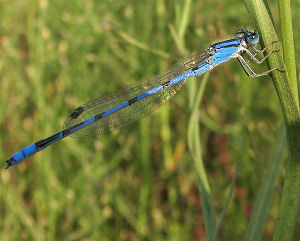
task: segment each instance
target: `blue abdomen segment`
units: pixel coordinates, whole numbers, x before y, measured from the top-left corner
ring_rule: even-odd
[[[6,161],[7,163],[6,169],[7,168],[20,162],[32,155],[48,146],[57,141],[63,138],[63,136],[62,132],[60,132],[47,138],[30,145],[24,148],[18,152],[13,155],[10,159]]]
[[[7,162],[10,166],[14,165],[22,161],[26,158],[36,153],[37,152],[35,144],[33,144],[24,148],[18,152],[13,155]]]
[[[18,152],[13,155],[10,159],[6,161],[7,163],[6,169],[7,168],[16,164],[20,162],[39,151],[42,150],[48,146],[64,138],[81,129],[94,122],[95,122],[95,117],[93,117],[81,123],[66,129],[51,136],[47,138],[41,140],[31,145],[24,148]]]
[[[195,74],[198,75],[200,75],[208,71],[214,67],[210,64],[205,62],[206,63],[201,64],[198,68],[198,69],[195,70]]]

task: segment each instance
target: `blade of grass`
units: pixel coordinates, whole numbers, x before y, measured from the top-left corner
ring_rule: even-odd
[[[150,52],[160,57],[166,58],[169,59],[170,57],[171,56],[167,53],[159,49],[153,48],[148,46],[148,45],[141,42],[135,39],[126,33],[122,31],[118,30],[118,36],[124,40],[126,42],[134,46],[147,52]]]
[[[222,227],[225,216],[229,206],[230,202],[232,199],[232,197],[236,183],[238,172],[238,162],[236,162],[236,164],[233,179],[232,178],[230,189],[221,215],[215,233],[214,240],[217,240],[217,236]]]
[[[149,231],[148,229],[149,225],[149,221],[147,217],[149,211],[150,205],[151,181],[152,180],[151,175],[152,168],[151,163],[150,157],[148,153],[150,152],[150,138],[151,134],[149,129],[150,123],[150,118],[145,118],[140,124],[140,131],[141,141],[140,145],[141,151],[141,158],[140,156],[142,168],[143,184],[140,191],[139,198],[138,221],[137,220],[138,229],[137,227],[138,235],[138,240],[146,240],[146,235]]]
[[[274,240],[293,240],[293,235],[299,210],[300,196],[300,134],[300,116],[297,102],[293,93],[297,93],[297,91],[291,83],[288,75],[280,71],[274,71],[271,75],[273,82],[279,98],[283,114],[287,137],[289,156],[286,170],[284,186],[278,221],[275,228]],[[246,6],[251,19],[254,24],[260,31],[262,41],[265,45],[270,42],[278,39],[270,16],[268,13],[267,8],[262,0],[243,0]],[[273,54],[266,60],[270,68],[277,67],[284,69],[284,63],[280,52]]]
[[[203,95],[204,91],[208,78],[209,74],[206,74],[201,82],[200,87],[198,88],[194,78],[188,81],[187,86],[190,102],[189,106],[191,110],[191,115],[188,130],[188,143],[191,154],[194,160],[198,177],[199,189],[202,208],[204,216],[207,240],[214,240],[215,235],[216,231],[216,214],[210,188],[205,170],[203,165],[201,147],[199,124],[199,108]],[[170,26],[171,33],[179,49],[184,56],[186,52],[185,49],[185,43],[184,38],[188,23],[188,21],[192,5],[192,1],[185,1],[185,5],[183,8],[182,14],[180,14],[181,20],[178,31],[176,31]]]
[[[178,31],[178,35],[180,42],[181,40],[180,46],[182,46],[182,51],[185,52],[186,52],[185,47],[184,37],[186,32],[187,27],[189,23],[190,16],[192,4],[193,1],[191,0],[187,0],[185,3],[182,13],[182,17],[179,26],[180,24]]]
[[[282,124],[277,136],[276,141],[272,149],[272,150],[266,173],[262,182],[259,188],[254,207],[249,224],[246,235],[244,241],[257,241],[261,240],[264,226],[266,220],[269,214],[272,198],[276,185],[284,155],[286,147],[286,139],[285,130]]]
[[[295,100],[296,98],[296,103],[299,103],[297,88],[297,81],[296,70],[295,55],[294,42],[292,24],[291,12],[290,1],[288,0],[280,0],[278,1],[280,20],[282,35],[283,55],[286,68],[287,74],[291,83],[294,96]]]
[[[204,76],[201,82],[200,87],[198,91],[195,99],[193,102],[192,113],[190,119],[188,130],[188,145],[191,153],[194,160],[198,177],[199,189],[202,208],[204,216],[206,232],[207,240],[214,240],[215,235],[216,231],[216,214],[214,206],[210,188],[205,170],[203,165],[201,148],[199,124],[199,108],[203,95],[204,91],[209,75],[207,72]]]
[[[191,115],[189,123],[188,132],[188,143],[191,154],[194,160],[197,173],[198,177],[199,188],[201,203],[204,216],[207,240],[212,241],[215,235],[216,229],[216,215],[213,201],[207,177],[203,164],[202,159],[199,125],[199,107],[208,78],[209,74],[205,74],[198,89],[195,79],[190,79],[187,84],[187,86],[190,102],[189,107],[191,111]],[[184,38],[186,30],[188,25],[188,21],[190,13],[192,6],[192,1],[186,1],[183,10],[181,15],[180,13],[181,20],[181,24],[179,24],[179,29],[177,32],[172,25],[169,25],[170,30],[175,43],[176,43],[179,50],[181,51],[182,55],[186,55]]]

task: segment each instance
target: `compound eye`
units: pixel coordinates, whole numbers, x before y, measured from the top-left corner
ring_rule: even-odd
[[[259,41],[259,35],[258,34],[254,34],[247,37],[247,42],[252,45],[256,45]]]

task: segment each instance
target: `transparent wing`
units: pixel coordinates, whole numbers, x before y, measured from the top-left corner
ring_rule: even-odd
[[[175,66],[169,71],[163,74],[144,81],[136,85],[130,86],[122,90],[106,96],[98,98],[84,105],[79,107],[69,115],[64,124],[65,129],[80,123],[84,121],[108,110],[133,98],[180,75],[198,66],[206,60],[206,54],[197,56]],[[136,102],[129,106],[107,116],[72,134],[72,136],[96,136],[111,132],[128,125],[136,121],[149,114],[170,98],[181,88],[185,81],[182,81],[173,85],[143,99]]]

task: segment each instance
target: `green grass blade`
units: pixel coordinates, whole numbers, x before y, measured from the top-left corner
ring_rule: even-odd
[[[201,146],[199,130],[199,108],[203,95],[204,90],[208,79],[209,74],[206,74],[201,82],[200,87],[198,88],[194,78],[188,81],[187,86],[190,102],[189,106],[191,110],[191,115],[189,123],[188,132],[188,145],[192,156],[194,160],[198,177],[199,190],[203,214],[204,215],[206,235],[208,240],[213,240],[215,235],[216,229],[216,215],[213,200],[210,189],[206,173],[203,165],[202,158]],[[169,25],[170,31],[177,46],[182,55],[186,55],[185,41],[184,37],[186,32],[193,2],[194,1],[189,0],[185,2],[184,7],[178,6],[177,10],[178,9],[182,9],[182,11],[178,12],[178,27],[177,31],[172,25]]]
[[[293,93],[297,93],[297,89],[292,85],[286,73],[278,71],[274,71],[271,76],[279,98],[283,114],[287,136],[289,156],[286,172],[283,192],[279,214],[279,218],[275,230],[274,240],[293,240],[293,235],[299,210],[300,198],[300,134],[300,116],[297,102]],[[256,27],[260,31],[262,41],[264,45],[278,38],[264,2],[260,0],[244,0],[246,6],[248,10],[251,19]],[[280,69],[284,69],[285,65],[280,52],[271,55],[268,59],[269,68],[279,67]],[[278,48],[281,46],[275,46]]]
[[[274,193],[281,166],[286,148],[286,138],[284,126],[282,125],[280,129],[275,143],[273,147],[268,165],[266,169],[267,171],[258,191],[257,197],[255,203],[253,211],[246,234],[245,241],[257,241],[261,240],[264,226],[266,220],[269,214],[270,209],[272,200],[273,193]]]
[[[297,82],[296,69],[295,56],[294,41],[292,23],[291,11],[290,2],[289,0],[280,0],[278,1],[280,20],[282,35],[283,56],[287,73],[292,86],[293,93],[297,103],[299,103],[297,88]]]
[[[216,228],[214,239],[214,240],[218,240],[217,239],[218,234],[222,227],[226,213],[228,209],[230,202],[231,202],[234,191],[236,184],[237,177],[238,173],[238,168],[239,164],[237,161],[236,163],[234,175],[232,179],[230,189],[223,209],[218,224]]]
[[[216,214],[210,188],[205,170],[203,165],[202,156],[201,146],[199,133],[200,129],[199,124],[199,106],[201,102],[206,84],[208,79],[209,74],[205,74],[203,79],[201,82],[200,87],[198,91],[195,99],[193,103],[192,113],[190,118],[188,130],[188,142],[189,148],[194,160],[198,177],[199,190],[200,194],[202,208],[204,216],[207,240],[214,240],[216,233]]]

